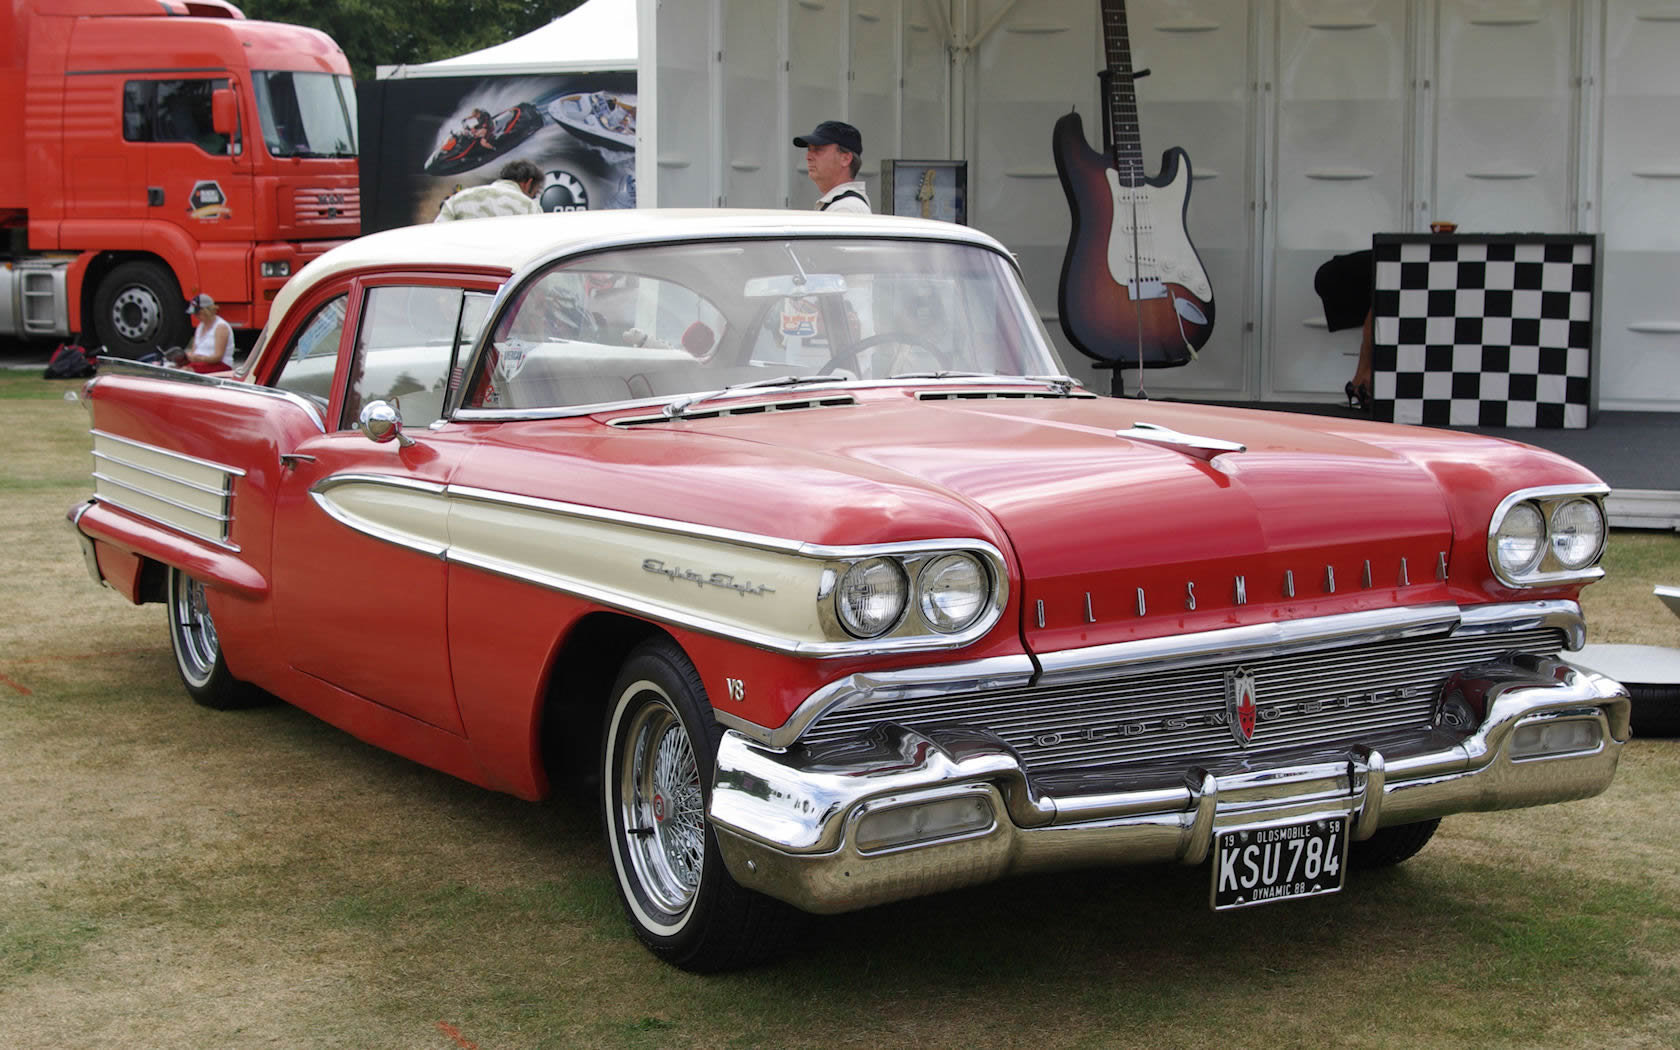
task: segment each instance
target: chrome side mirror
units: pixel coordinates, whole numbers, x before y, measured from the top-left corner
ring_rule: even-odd
[[[414,441],[403,434],[400,410],[393,404],[383,400],[373,400],[363,407],[358,417],[358,430],[375,443],[386,443],[395,439],[401,448],[413,445]]]

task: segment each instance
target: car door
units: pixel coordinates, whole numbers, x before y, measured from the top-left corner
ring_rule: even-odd
[[[459,356],[489,298],[489,289],[435,274],[354,279],[302,325],[273,385],[326,401],[327,432],[302,440],[284,459],[274,523],[274,603],[278,638],[292,667],[350,693],[456,734],[463,731],[451,684],[446,628],[446,563],[441,556],[448,514],[443,488],[472,445],[464,427],[426,428],[439,414]],[[376,443],[355,428],[359,411],[376,400],[398,407],[412,443]],[[336,345],[337,353],[328,358],[321,349]]]

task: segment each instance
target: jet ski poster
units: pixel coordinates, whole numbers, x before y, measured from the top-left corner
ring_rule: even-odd
[[[539,202],[546,211],[563,211],[634,207],[637,103],[634,71],[603,71],[571,74],[443,77],[380,80],[358,84],[363,146],[362,173],[365,231],[433,221],[444,200],[458,190],[494,181],[503,165],[518,159],[533,161],[545,175]]]

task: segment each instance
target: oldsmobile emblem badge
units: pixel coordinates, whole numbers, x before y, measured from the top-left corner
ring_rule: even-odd
[[[1239,668],[1225,675],[1227,723],[1238,743],[1245,748],[1251,743],[1256,726],[1258,709],[1254,674],[1245,668]]]

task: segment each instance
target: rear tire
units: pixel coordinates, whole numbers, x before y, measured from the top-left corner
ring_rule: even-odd
[[[1365,869],[1372,869],[1396,865],[1414,856],[1431,840],[1441,822],[1440,817],[1430,820],[1380,829],[1368,840],[1350,842],[1349,847],[1350,862],[1355,866]]]
[[[197,704],[220,710],[240,709],[268,702],[268,695],[255,687],[237,679],[229,672],[220,647],[219,637],[209,610],[202,583],[171,566],[168,573],[166,601],[170,638],[178,672],[187,691]]]
[[[95,297],[93,323],[95,335],[107,353],[124,358],[135,358],[155,350],[185,346],[190,330],[184,300],[178,282],[167,267],[150,260],[132,260],[115,266],[100,283]]]
[[[601,766],[605,827],[621,902],[639,940],[660,959],[691,972],[712,972],[746,966],[768,959],[784,946],[804,916],[784,903],[740,887],[728,873],[706,814],[721,728],[715,721],[696,670],[677,645],[666,638],[647,641],[633,650],[611,691],[611,706],[604,727]]]

